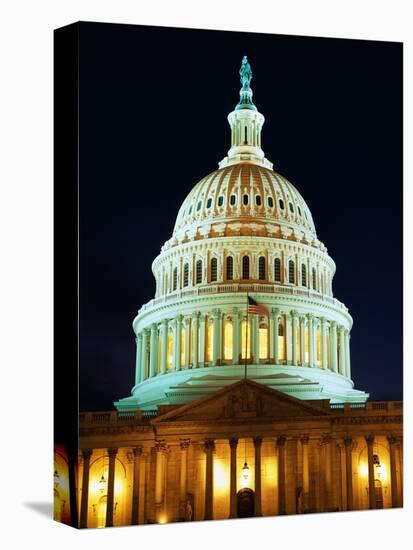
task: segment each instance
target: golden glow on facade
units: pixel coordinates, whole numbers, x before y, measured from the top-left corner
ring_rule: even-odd
[[[247,359],[251,359],[251,319],[249,319],[248,322],[248,344],[247,341],[247,324],[246,320],[243,320],[241,324],[241,356],[244,361],[246,357],[245,355],[246,345],[247,347]]]
[[[206,355],[205,353],[206,358],[206,362],[211,362],[213,358],[213,335],[214,329],[212,321],[208,320],[206,332]]]
[[[322,354],[322,350],[321,333],[321,329],[317,327],[316,334],[316,365],[321,368],[322,362],[322,358],[321,360]]]
[[[173,338],[172,334],[168,333],[168,339],[167,358],[167,368],[168,370],[172,370],[173,366]]]
[[[233,322],[227,319],[224,325],[224,348],[223,350],[224,360],[232,360],[233,356]]]
[[[268,329],[265,325],[260,325],[259,330],[259,359],[265,360],[268,359]]]

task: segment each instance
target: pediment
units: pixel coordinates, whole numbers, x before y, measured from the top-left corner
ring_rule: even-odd
[[[202,421],[226,421],[230,422],[257,419],[281,419],[304,418],[319,416],[327,416],[331,413],[318,402],[312,403],[300,400],[273,389],[247,379],[239,381],[212,394],[190,403],[176,407],[153,420],[154,424],[169,422]]]

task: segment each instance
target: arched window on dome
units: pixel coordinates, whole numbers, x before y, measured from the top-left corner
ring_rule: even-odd
[[[233,206],[236,204],[236,195],[231,195],[230,200],[230,205]]]
[[[189,283],[189,264],[187,263],[184,264],[183,275],[183,287],[187,287]]]
[[[249,257],[247,256],[243,256],[242,261],[242,279],[246,280],[249,279],[250,263]]]
[[[197,205],[197,211],[201,211],[200,210],[202,206],[202,201],[199,201]]]
[[[268,206],[268,207],[272,208],[274,205],[273,199],[270,195],[267,200]]]
[[[201,284],[202,282],[202,260],[198,259],[196,263],[196,284]]]
[[[280,282],[281,280],[281,261],[278,257],[274,259],[274,279],[276,282]]]
[[[307,265],[303,264],[301,266],[301,282],[302,286],[307,286],[307,273],[306,266]]]
[[[173,270],[173,291],[176,291],[177,289],[177,277],[178,271],[176,266]]]
[[[294,208],[292,203],[290,201],[289,204],[289,208],[291,213],[294,213]]]
[[[312,271],[312,286],[314,290],[317,290],[317,283],[316,270],[313,266]]]
[[[243,203],[246,207],[249,203],[249,198],[248,194],[244,194],[243,197]]]
[[[256,195],[256,206],[261,206],[261,197],[260,195]]]
[[[218,201],[218,206],[221,207],[223,206],[224,202],[224,196],[220,195],[222,196],[219,196]]]
[[[213,257],[210,262],[210,281],[212,282],[216,282],[217,280],[217,258]]]
[[[226,280],[233,280],[233,258],[232,256],[228,256],[226,260]]]
[[[295,282],[295,263],[293,260],[289,260],[288,264],[289,282],[290,283],[294,284]]]
[[[210,196],[207,201],[206,207],[209,209],[211,207],[212,203],[212,199]]]
[[[261,256],[259,259],[258,272],[259,270],[258,276],[259,274],[259,280],[265,280],[266,278],[266,264],[265,257]]]
[[[285,206],[284,205],[284,201],[281,199],[279,199],[279,206],[281,210],[284,210]]]
[[[301,210],[299,205],[297,205],[297,209],[299,216],[303,215],[301,214]]]

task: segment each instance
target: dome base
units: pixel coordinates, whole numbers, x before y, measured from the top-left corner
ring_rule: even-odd
[[[157,409],[157,405],[188,403],[215,392],[224,387],[244,378],[244,366],[217,366],[185,370],[158,375],[139,384],[133,388],[131,396],[120,400],[114,403],[118,411],[150,410]],[[273,365],[248,365],[247,374],[248,378],[256,382],[272,388],[299,399],[308,400],[328,399],[333,403],[364,403],[370,395],[365,392],[353,389],[352,381],[341,375],[315,368],[297,366]]]

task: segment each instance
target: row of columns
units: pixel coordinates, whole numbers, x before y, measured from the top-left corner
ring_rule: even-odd
[[[207,367],[212,361],[213,365],[225,364],[227,360],[224,356],[224,322],[229,319],[232,323],[232,359],[228,360],[233,364],[241,364],[246,351],[241,348],[241,323],[247,317],[235,307],[229,315],[218,309],[213,309],[210,315],[198,312],[184,318],[181,314],[171,321],[164,319],[159,328],[157,323],[153,323],[149,329],[143,329],[136,338],[137,351],[135,385],[139,383],[160,373],[166,373],[168,368],[168,334],[172,333],[172,370],[177,371],[188,368]],[[266,325],[268,338],[267,359],[260,360],[259,339],[260,319],[255,314],[251,316],[251,327],[249,331],[250,362],[256,364],[263,362],[319,367],[351,378],[350,355],[350,331],[333,321],[316,317],[312,314],[300,315],[296,310],[283,315],[278,308],[273,308]],[[207,323],[212,323],[213,327],[212,357],[208,357],[206,348],[208,344],[206,339]],[[321,347],[317,355],[317,331],[320,331]],[[279,333],[284,334],[283,345],[284,349],[280,349]],[[161,358],[158,357],[159,349],[159,334],[162,340]],[[182,330],[185,336],[182,349]]]

